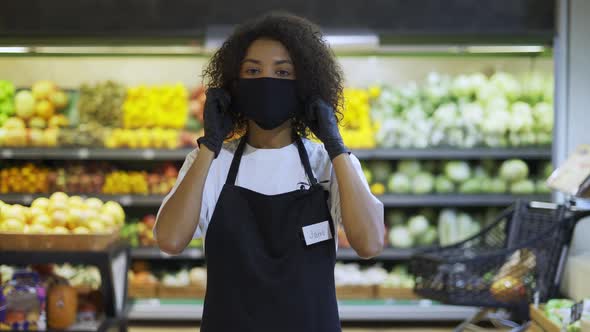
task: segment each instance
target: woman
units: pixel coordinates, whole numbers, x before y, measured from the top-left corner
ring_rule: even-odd
[[[199,147],[188,155],[174,187],[161,206],[154,230],[160,249],[171,254],[180,253],[194,236],[205,236],[205,253],[208,277],[201,331],[315,331],[328,332],[340,330],[335,292],[334,277],[337,226],[342,223],[351,245],[361,257],[370,258],[382,250],[384,238],[383,206],[370,192],[357,158],[348,153],[338,130],[337,110],[342,100],[342,73],[318,29],[306,20],[294,16],[273,14],[238,27],[213,57],[204,73],[209,85],[204,113],[204,136],[199,139]],[[324,145],[305,139],[310,130]],[[224,144],[224,139],[237,136],[242,138]]]

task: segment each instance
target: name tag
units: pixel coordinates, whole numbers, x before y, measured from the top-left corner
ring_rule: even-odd
[[[329,227],[329,221],[322,222],[306,226],[302,228],[305,241],[306,245],[310,245],[327,240],[334,238]]]

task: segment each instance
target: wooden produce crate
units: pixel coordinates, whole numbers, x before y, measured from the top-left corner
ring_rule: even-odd
[[[544,312],[544,309],[542,305],[537,308],[536,309],[533,304],[530,307],[530,316],[533,323],[533,329],[528,331],[551,332],[560,332],[561,328],[556,324],[552,321],[548,319]]]
[[[159,286],[156,282],[151,284],[130,284],[128,290],[128,297],[138,299],[141,298],[159,298]]]
[[[191,285],[183,287],[174,287],[159,285],[158,290],[158,297],[161,298],[190,298],[188,299],[205,298],[206,287],[201,285]]]
[[[371,299],[375,298],[375,286],[361,285],[340,285],[336,287],[336,293],[337,299],[341,300],[358,299]]]
[[[409,300],[419,299],[418,297],[414,292],[412,288],[388,287],[386,287],[379,285],[376,288],[376,298],[381,299]]]
[[[103,250],[119,239],[119,229],[111,233],[99,234],[33,234],[11,233],[0,233],[0,250],[35,250],[42,251],[47,250],[70,251],[98,251]]]

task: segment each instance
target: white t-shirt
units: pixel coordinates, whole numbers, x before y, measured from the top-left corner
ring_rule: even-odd
[[[302,183],[309,184],[299,155],[296,143],[277,149],[258,149],[246,144],[237,175],[235,185],[242,187],[267,195],[275,195],[299,189]],[[217,158],[213,160],[205,183],[199,222],[194,239],[205,235],[219,196],[227,178],[234,154],[239,142],[235,140],[224,145]],[[323,187],[330,192],[328,203],[336,231],[341,221],[340,199],[337,182],[329,156],[323,145],[308,140],[302,139],[308,154],[313,174]],[[177,179],[175,185],[164,199],[160,210],[175,191],[196,158],[199,150],[195,149],[187,155]],[[364,185],[368,188],[359,160],[351,154],[351,160],[356,171],[364,181]]]

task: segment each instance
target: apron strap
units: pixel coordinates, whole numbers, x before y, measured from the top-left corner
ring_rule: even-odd
[[[317,184],[317,180],[314,176],[311,167],[307,151],[306,150],[303,142],[301,138],[300,137],[296,137],[296,141],[299,154],[301,161],[303,165],[309,181],[310,181],[310,186],[313,186]]]
[[[234,185],[241,160],[244,148],[245,148],[246,143],[247,139],[247,135],[244,135],[241,139],[237,148],[234,154],[234,155],[226,181],[226,184]]]
[[[226,181],[226,184],[234,185],[236,180],[239,167],[245,147],[247,140],[247,135],[244,135],[241,139],[239,144],[235,152]],[[296,137],[295,139],[297,146],[299,155],[305,171],[311,186],[315,185],[317,184],[317,180],[314,176],[311,168],[309,158],[306,150],[302,140],[300,137]]]

